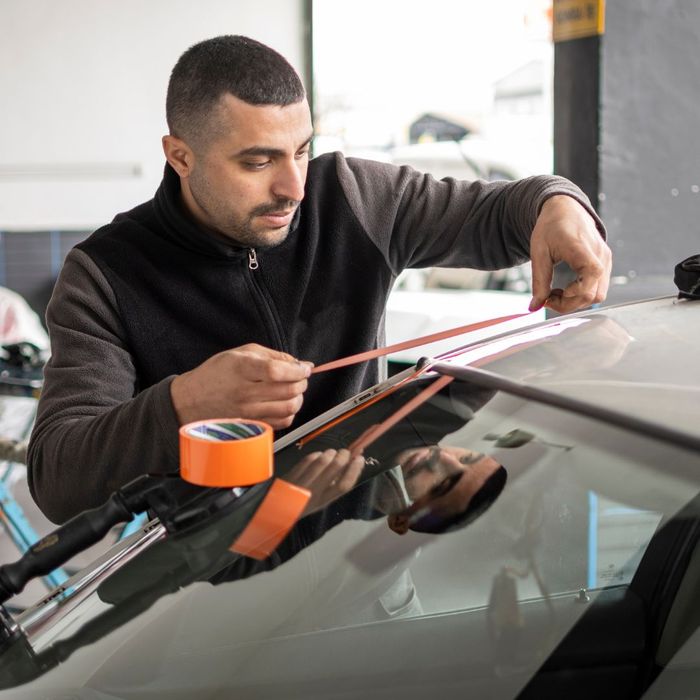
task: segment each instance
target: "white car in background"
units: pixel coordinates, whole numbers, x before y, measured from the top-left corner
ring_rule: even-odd
[[[389,150],[389,161],[397,165],[409,165],[418,171],[430,173],[437,179],[448,177],[465,180],[483,179],[488,180],[515,180],[532,173],[525,172],[521,167],[503,157],[493,155],[493,147],[478,137],[467,137],[459,141],[439,141],[409,144],[395,147]]]

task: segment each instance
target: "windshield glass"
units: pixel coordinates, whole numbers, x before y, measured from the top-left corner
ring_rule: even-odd
[[[209,697],[333,697],[340,686],[360,695],[372,690],[378,698],[428,682],[449,698],[488,686],[492,697],[515,697],[597,597],[623,589],[635,579],[652,537],[698,493],[697,455],[575,415],[455,379],[362,449],[362,467],[353,488],[339,496],[328,486],[273,554],[262,561],[236,555],[228,549],[255,509],[254,497],[194,533],[166,537],[121,567],[56,627],[28,637],[48,673],[23,688],[50,686],[67,694],[86,685],[109,696],[162,698]],[[408,382],[392,394],[280,452],[274,457],[277,475],[292,482],[303,482],[311,456],[350,447],[436,380],[433,375]],[[15,645],[13,671],[33,661]],[[2,675],[3,687],[11,686],[6,665]]]
[[[700,422],[697,418],[697,407],[700,396],[700,367],[696,361],[697,339],[700,306],[694,301],[666,298],[598,310],[570,316],[477,346],[447,353],[447,361],[458,366],[477,366],[520,383],[535,385],[551,391],[700,437]]]

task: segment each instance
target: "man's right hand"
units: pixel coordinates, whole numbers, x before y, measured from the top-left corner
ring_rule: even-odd
[[[303,403],[303,394],[307,387],[307,379],[311,372],[312,363],[299,361],[290,355],[255,344],[249,344],[216,354],[194,369],[176,377],[171,384],[171,398],[180,425],[194,421],[215,418],[245,418],[266,421],[276,430],[289,427]]]

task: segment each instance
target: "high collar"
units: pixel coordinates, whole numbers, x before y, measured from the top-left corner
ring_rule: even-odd
[[[166,162],[163,179],[154,197],[154,208],[164,236],[181,247],[198,254],[219,259],[239,259],[247,254],[249,248],[241,246],[224,235],[205,228],[195,222],[186,214],[182,200],[180,178],[171,166]],[[293,235],[299,224],[301,206],[296,211],[290,226],[289,235]]]

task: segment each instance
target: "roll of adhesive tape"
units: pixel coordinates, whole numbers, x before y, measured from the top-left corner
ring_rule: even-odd
[[[194,484],[207,487],[228,487],[249,486],[269,479],[273,473],[273,432],[271,427],[264,422],[245,419],[211,419],[187,424],[179,429],[180,451],[180,474],[183,479]]]

